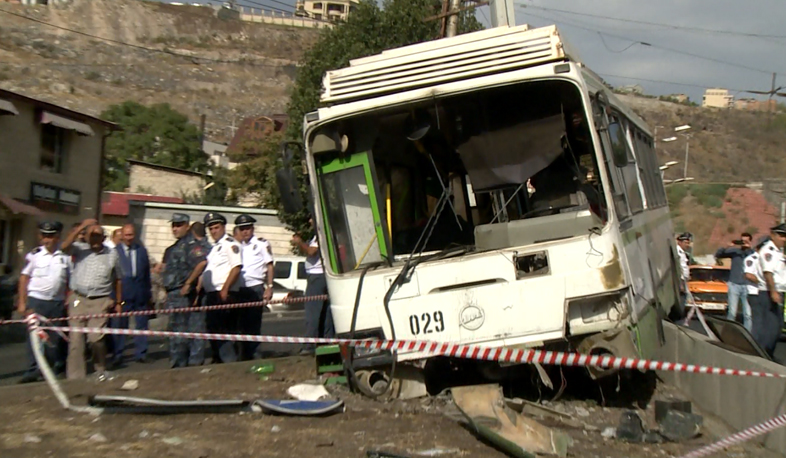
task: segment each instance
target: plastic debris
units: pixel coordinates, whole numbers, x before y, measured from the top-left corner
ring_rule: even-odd
[[[95,433],[89,437],[89,440],[93,442],[107,442],[107,439],[103,434],[99,433]]]
[[[300,384],[289,387],[287,393],[295,399],[307,401],[316,401],[324,397],[329,396],[329,392],[325,389],[323,385]]]
[[[123,390],[127,391],[131,391],[135,390],[139,388],[139,381],[137,380],[127,380],[121,387],[120,389]]]
[[[23,439],[24,444],[25,443],[39,443],[43,440],[38,436],[30,434],[26,434]]]

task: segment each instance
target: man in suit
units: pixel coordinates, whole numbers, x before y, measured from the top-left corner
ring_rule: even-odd
[[[149,309],[152,296],[151,273],[149,257],[146,248],[136,240],[135,227],[131,223],[123,225],[121,243],[117,244],[118,259],[122,276],[122,295],[124,312],[145,310]],[[146,336],[134,336],[134,343],[135,351],[134,360],[141,363],[147,362],[146,354],[148,345]],[[119,335],[113,335],[114,350],[114,365],[121,365],[125,346],[125,336]],[[148,330],[149,315],[134,316],[135,330]],[[129,317],[112,318],[111,327],[116,328],[129,329]]]

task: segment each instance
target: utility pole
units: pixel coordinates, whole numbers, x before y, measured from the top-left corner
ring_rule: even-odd
[[[446,37],[452,37],[457,34],[458,20],[458,13],[460,6],[460,0],[450,0],[449,13],[451,13],[447,20],[447,30]]]
[[[687,178],[688,161],[689,157],[689,148],[690,134],[686,134],[688,135],[685,135],[686,143],[685,158],[684,169],[684,173],[683,178]]]

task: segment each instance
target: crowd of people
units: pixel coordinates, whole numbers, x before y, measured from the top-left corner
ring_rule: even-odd
[[[784,257],[784,245],[786,245],[786,224],[780,224],[770,229],[770,234],[759,238],[754,245],[752,235],[746,232],[741,234],[740,238],[731,242],[729,246],[721,248],[715,253],[715,260],[730,259],[731,263],[728,282],[727,305],[727,319],[737,321],[741,309],[743,326],[749,331],[756,342],[772,357],[780,337],[784,323],[784,297],[786,293],[786,257]],[[681,263],[681,288],[683,304],[689,305],[690,297],[687,283],[690,278],[689,268],[690,260],[689,254],[693,239],[691,233],[684,233],[677,236],[677,247]]]
[[[269,301],[273,295],[274,261],[272,246],[268,241],[255,235],[253,217],[244,213],[236,218],[233,237],[226,232],[227,219],[219,213],[208,213],[202,222],[191,223],[189,215],[175,212],[170,222],[175,242],[167,248],[160,262],[151,259],[145,247],[137,237],[135,225],[129,223],[114,231],[110,240],[106,240],[104,229],[92,218],[73,226],[68,234],[61,238],[63,227],[59,222],[46,221],[39,224],[39,245],[26,256],[19,283],[17,310],[24,315],[35,313],[45,318],[67,318],[68,326],[75,327],[129,329],[130,317],[84,318],[79,316],[150,310],[154,308],[153,275],[159,276],[166,293],[165,308],[170,309],[207,305],[259,302],[258,306],[200,312],[181,312],[169,314],[168,330],[178,332],[261,335],[263,301]],[[106,380],[109,369],[122,367],[126,362],[127,339],[123,335],[115,334],[70,332],[66,341],[63,333],[50,333],[42,347],[49,363],[57,374],[64,374],[70,379],[86,377],[91,361],[98,381]],[[171,338],[169,342],[169,361],[172,368],[204,364],[209,356],[214,364],[258,358],[258,343],[210,340],[209,352],[203,339]],[[296,234],[291,243],[306,256],[307,296],[327,295],[327,289],[316,236],[305,242]],[[334,333],[328,300],[314,299],[305,304],[305,335],[309,337],[333,337]],[[133,360],[140,363],[149,362],[147,336],[133,336]],[[29,366],[21,383],[33,382],[41,378],[32,347],[28,344]],[[148,331],[150,314],[133,315],[134,329]],[[299,353],[313,354],[314,346],[304,346]],[[65,326],[66,321],[51,321],[54,326]]]

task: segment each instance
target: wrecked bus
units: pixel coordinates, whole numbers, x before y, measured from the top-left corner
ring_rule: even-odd
[[[305,161],[336,331],[341,338],[419,340],[502,347],[530,347],[647,357],[662,343],[662,317],[679,311],[671,220],[651,132],[643,120],[617,99],[600,78],[577,59],[554,26],[533,29],[523,26],[497,28],[400,48],[352,61],[349,67],[327,72],[323,79],[322,107],[304,117]],[[423,359],[420,353],[376,354],[357,348],[351,356],[356,368]],[[284,201],[295,185],[282,178]],[[596,378],[607,373],[596,369]]]

